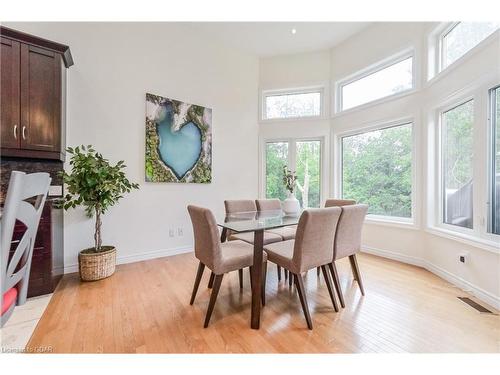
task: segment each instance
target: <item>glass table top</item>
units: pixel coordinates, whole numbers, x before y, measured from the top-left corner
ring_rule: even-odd
[[[238,212],[221,216],[217,218],[217,225],[235,232],[246,232],[276,228],[298,224],[299,219],[302,211],[294,214],[287,214],[281,210],[269,210],[265,211],[256,211]]]

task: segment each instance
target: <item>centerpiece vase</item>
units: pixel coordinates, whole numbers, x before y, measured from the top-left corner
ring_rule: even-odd
[[[289,192],[287,197],[283,202],[282,208],[285,213],[288,214],[295,214],[299,212],[300,210],[300,203],[292,192]]]

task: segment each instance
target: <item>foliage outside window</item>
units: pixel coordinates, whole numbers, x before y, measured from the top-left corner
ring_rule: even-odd
[[[490,232],[496,234],[500,234],[500,87],[499,87],[490,91],[491,95],[491,100],[492,144],[492,152],[491,156],[492,160],[492,177],[490,181],[492,185],[490,205],[491,209],[491,217]]]
[[[450,65],[461,57],[497,30],[500,26],[500,22],[460,22],[456,24],[442,36],[441,41],[442,49],[441,64],[443,69]]]
[[[442,113],[441,130],[441,149],[442,171],[443,222],[449,224],[461,227],[472,229],[473,225],[473,116],[474,102],[471,100]]]
[[[266,152],[265,156],[266,170],[266,198],[277,198],[283,201],[287,196],[287,191],[283,183],[283,166],[287,166],[291,170],[296,172],[297,179],[295,193],[303,208],[314,207],[319,207],[321,198],[320,194],[321,180],[320,172],[321,168],[321,140],[291,140],[289,141],[271,141],[266,143]],[[288,160],[295,160],[294,166]]]
[[[340,86],[340,110],[345,110],[379,99],[403,92],[413,88],[413,57],[411,56],[399,61],[393,62],[389,65],[385,65],[376,71],[370,74],[354,80]]]
[[[344,199],[352,199],[369,206],[368,214],[405,218],[412,218],[412,123],[400,125],[371,131],[342,138],[342,195]]]
[[[315,92],[290,93],[271,95],[265,96],[264,111],[265,109],[264,118],[267,119],[278,119],[295,118],[320,116],[321,112],[321,91],[313,91]]]

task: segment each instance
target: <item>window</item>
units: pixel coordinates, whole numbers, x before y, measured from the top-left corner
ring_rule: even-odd
[[[500,22],[479,23],[477,22],[459,22],[454,24],[441,35],[441,69],[444,69],[457,60],[497,30],[500,26]]]
[[[285,93],[281,92],[269,93],[264,93],[263,110],[263,119],[281,119],[307,117],[317,117],[321,115],[322,105],[322,90],[317,90],[306,92],[289,92]]]
[[[343,137],[341,141],[342,151],[342,198],[347,199],[353,199],[360,203],[369,204],[369,214],[402,218],[412,218],[412,122]]]
[[[286,197],[287,193],[282,181],[283,173],[283,166],[288,164],[288,142],[268,142],[266,145],[266,198],[277,198],[283,201]]]
[[[281,200],[286,199],[288,193],[283,184],[283,165],[296,172],[297,178],[296,196],[303,208],[314,207],[320,207],[321,197],[321,168],[322,164],[321,157],[321,140],[317,139],[311,140],[291,140],[283,141],[267,141],[265,151],[265,192],[266,198],[277,198]]]
[[[441,113],[441,154],[442,170],[441,174],[442,186],[442,191],[443,223],[470,229],[473,229],[473,99]]]
[[[340,111],[348,109],[379,99],[403,92],[414,88],[413,69],[413,56],[406,54],[403,58],[391,59],[390,62],[371,70],[369,74],[358,74],[356,78],[347,80],[339,85],[339,103],[338,107]]]
[[[500,86],[490,91],[491,99],[491,142],[491,153],[492,165],[490,183],[491,181],[490,217],[490,232],[496,234],[500,235]]]

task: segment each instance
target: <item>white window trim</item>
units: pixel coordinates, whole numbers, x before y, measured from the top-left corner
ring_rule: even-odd
[[[487,182],[488,189],[487,196],[487,204],[488,208],[487,217],[487,236],[496,236],[498,239],[499,234],[493,233],[494,202],[493,197],[495,190],[496,179],[495,174],[495,164],[494,143],[496,143],[494,125],[500,132],[500,124],[496,124],[496,104],[493,92],[500,89],[500,84],[490,88],[488,91],[488,109],[487,144],[488,162],[487,169],[488,173]],[[500,217],[496,219],[500,221]],[[500,149],[495,151],[500,152]],[[500,96],[500,90],[498,94]]]
[[[473,196],[473,230],[443,223],[442,218],[443,213],[442,206],[441,152],[441,113],[466,102],[474,99],[474,152],[473,178],[476,186],[481,183],[476,181],[482,178],[485,182],[490,176],[481,176],[478,166],[483,169],[486,162],[490,157],[489,148],[481,144],[486,140],[489,145],[489,138],[480,133],[488,128],[484,124],[489,116],[489,106],[486,114],[486,106],[489,101],[489,90],[500,84],[496,75],[492,75],[486,79],[482,79],[460,90],[438,102],[437,106],[433,106],[424,110],[429,114],[428,131],[426,138],[428,143],[427,170],[427,198],[425,202],[427,213],[425,231],[432,234],[460,242],[495,253],[500,255],[500,235],[492,234],[487,231],[488,226],[481,223],[479,218],[483,217],[487,219],[488,215],[488,207],[486,203],[489,199],[490,189],[488,183],[484,183],[483,189],[474,189]]]
[[[333,157],[334,175],[333,179],[334,189],[334,195],[342,198],[342,138],[372,131],[380,130],[397,126],[408,124],[412,123],[412,170],[411,217],[407,218],[372,214],[367,215],[366,222],[369,224],[374,224],[415,229],[418,229],[418,217],[419,213],[417,207],[418,192],[417,177],[419,165],[417,165],[418,155],[418,136],[415,124],[415,118],[411,116],[362,125],[356,127],[345,131],[333,133],[333,140],[334,150]]]
[[[443,36],[453,29],[459,22],[445,22],[440,24],[429,34],[427,43],[428,59],[428,63],[427,86],[439,80],[453,71],[463,63],[496,41],[497,43],[500,38],[500,29],[495,31],[445,68],[443,66],[443,45],[442,41]]]
[[[323,119],[327,117],[325,105],[326,91],[325,85],[314,85],[312,86],[278,89],[265,89],[261,90],[259,103],[260,111],[259,121],[263,122],[296,121],[318,119]],[[320,111],[319,115],[309,116],[300,116],[277,118],[267,118],[266,107],[266,98],[272,96],[283,95],[306,94],[309,93],[320,93]]]
[[[266,149],[266,144],[269,143],[288,142],[289,147],[288,158],[288,167],[293,170],[296,170],[296,143],[307,141],[320,141],[320,179],[319,183],[320,189],[320,208],[323,204],[324,194],[325,194],[323,184],[324,184],[325,172],[325,138],[320,136],[318,137],[262,137],[260,144],[260,172],[259,195],[260,199],[266,199]]]
[[[348,76],[334,83],[335,91],[334,106],[335,114],[346,113],[384,102],[416,92],[418,88],[418,70],[419,72],[418,60],[415,48],[412,46],[401,51],[371,65]],[[342,109],[342,88],[351,83],[359,80],[377,72],[382,70],[409,58],[412,58],[412,87],[403,91],[380,98],[346,109]]]

